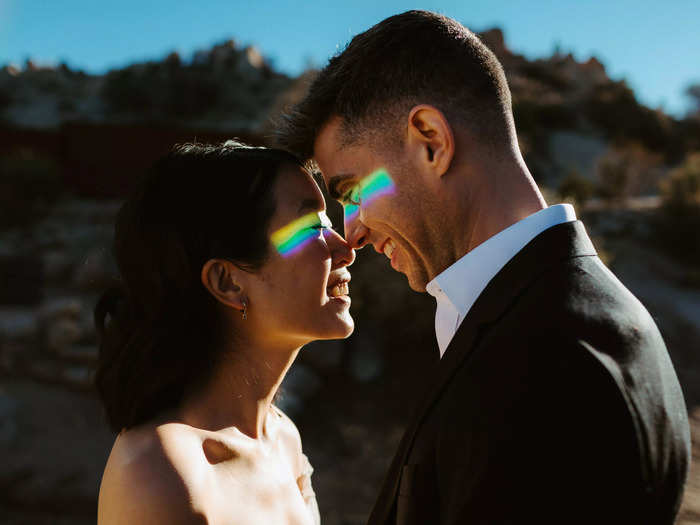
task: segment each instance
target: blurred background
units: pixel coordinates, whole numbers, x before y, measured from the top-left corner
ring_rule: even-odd
[[[355,2],[344,5],[314,1],[282,3],[123,1],[117,2],[0,0],[0,477],[0,524],[94,524],[99,482],[114,436],[109,432],[90,382],[98,348],[91,313],[98,295],[116,274],[110,247],[115,212],[141,171],[178,141],[221,141],[234,136],[254,144],[267,144],[279,112],[302,96],[319,68],[354,35],[390,15],[415,7],[450,15],[477,32],[502,61],[510,83],[521,149],[549,203],[574,202],[605,262],[650,310],[662,331],[684,390],[693,428],[695,463],[700,456],[700,93],[700,4],[694,1],[536,2]],[[438,357],[434,333],[434,299],[409,290],[404,277],[392,271],[380,255],[364,250],[353,267],[353,312],[358,329],[347,341],[315,343],[304,349],[286,380],[280,405],[295,419],[315,470],[314,483],[325,525],[364,523],[414,403],[415,387]],[[700,524],[700,469],[693,467],[679,524]]]

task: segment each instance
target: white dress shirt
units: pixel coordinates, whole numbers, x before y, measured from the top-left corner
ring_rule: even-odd
[[[436,298],[437,304],[435,323],[436,335],[441,358],[465,317],[484,289],[493,278],[516,254],[538,235],[552,226],[577,220],[574,209],[570,204],[559,204],[541,210],[521,220],[488,239],[462,257],[427,284],[426,291]]]

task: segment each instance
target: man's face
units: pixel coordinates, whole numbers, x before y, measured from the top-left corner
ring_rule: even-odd
[[[422,292],[432,277],[430,230],[425,223],[425,213],[430,213],[431,209],[426,209],[422,179],[415,171],[413,164],[400,150],[384,153],[364,143],[342,146],[341,118],[335,117],[324,126],[315,141],[314,158],[322,173],[331,195],[342,203],[345,209],[345,234],[348,242],[355,250],[371,243],[377,252],[383,253],[389,258],[394,269],[406,275],[412,289]]]

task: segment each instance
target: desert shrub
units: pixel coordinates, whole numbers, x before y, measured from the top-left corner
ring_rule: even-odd
[[[53,160],[27,151],[21,151],[11,155],[0,157],[0,229],[19,227],[28,225],[44,216],[51,206],[65,192],[59,168]]]
[[[694,108],[690,111],[689,116],[692,117],[700,118],[700,84],[694,84],[687,87],[686,94],[692,101]]]
[[[218,77],[210,67],[201,65],[185,66],[171,58],[163,64],[152,63],[142,66],[113,71],[107,74],[102,91],[102,95],[112,113],[129,113],[158,120],[163,119],[200,117],[220,103],[222,92],[226,87],[222,78]]]
[[[690,211],[700,208],[700,153],[694,153],[687,158],[683,165],[671,172],[666,180],[662,181],[661,188],[665,206],[668,210],[685,214]]]
[[[582,206],[593,194],[595,190],[595,186],[593,182],[574,169],[570,171],[561,181],[558,188],[558,193],[564,200],[568,199],[572,199],[578,206]]]
[[[674,142],[677,149],[681,150],[681,154],[677,160],[679,163],[689,152],[700,151],[700,106],[698,111],[689,115],[678,122],[675,128]]]
[[[513,112],[518,132],[529,133],[533,132],[539,129],[547,130],[556,129],[569,129],[575,127],[576,123],[576,114],[571,108],[561,103],[540,102],[529,99],[515,99],[513,102]]]
[[[148,84],[150,79],[144,78],[133,67],[125,69],[112,71],[107,74],[105,78],[102,90],[102,95],[110,110],[116,113],[121,112],[148,112],[152,107],[154,91],[152,86]]]
[[[549,87],[559,90],[567,90],[571,88],[571,83],[561,71],[547,62],[536,61],[534,62],[525,62],[520,69],[522,73],[529,78],[533,79]]]
[[[597,127],[603,130],[608,138],[635,141],[654,151],[665,152],[669,147],[672,140],[672,127],[668,118],[661,112],[650,109],[642,105],[637,101],[633,91],[627,86],[625,81],[599,85],[591,93],[584,102],[582,109],[585,116]]]
[[[606,200],[617,203],[621,203],[630,197],[644,193],[653,192],[656,188],[661,171],[662,155],[651,152],[641,145],[636,143],[616,145],[598,160],[596,168],[598,180],[596,191],[597,195]]]
[[[671,254],[687,262],[694,264],[700,264],[700,151],[688,156],[686,160],[682,165],[670,172],[668,176],[660,185],[662,193],[662,205],[657,216],[658,233],[657,238]]]
[[[627,196],[627,187],[632,176],[628,160],[620,156],[615,156],[607,155],[598,161],[597,170],[599,182],[597,189],[597,194],[604,199],[610,201],[623,201]]]
[[[213,108],[220,102],[221,94],[223,87],[218,79],[205,71],[199,73],[198,70],[204,68],[191,67],[193,68],[180,68],[172,70],[168,76],[168,86],[163,86],[165,97],[162,102],[161,110],[164,114],[178,117],[187,118],[200,116]]]
[[[8,107],[13,103],[14,99],[11,89],[7,86],[0,86],[0,111],[1,111]]]

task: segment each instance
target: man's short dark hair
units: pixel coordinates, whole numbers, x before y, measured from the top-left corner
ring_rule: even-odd
[[[357,142],[389,127],[394,128],[413,106],[423,103],[432,105],[441,110],[452,125],[461,125],[482,143],[498,147],[509,140],[512,121],[510,93],[502,67],[495,56],[476,35],[455,20],[432,12],[413,10],[387,18],[363,33],[356,35],[342,52],[333,57],[313,82],[306,97],[283,117],[277,131],[277,144],[306,160],[312,158],[314,141],[323,126],[334,116],[342,117],[343,141],[348,144]]]

